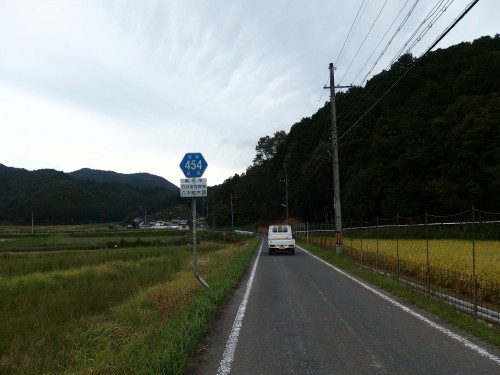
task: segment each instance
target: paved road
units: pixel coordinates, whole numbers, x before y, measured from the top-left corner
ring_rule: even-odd
[[[466,334],[448,326],[422,312],[357,281],[317,259],[301,249],[296,249],[296,256],[282,255],[268,256],[265,237],[262,251],[256,255],[245,280],[222,312],[205,348],[198,357],[194,374],[268,374],[273,375],[298,374],[500,374],[500,350],[477,342]]]

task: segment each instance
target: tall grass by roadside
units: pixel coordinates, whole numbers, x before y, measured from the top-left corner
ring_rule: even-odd
[[[146,291],[134,299],[112,311],[105,320],[100,320],[99,324],[93,325],[76,347],[77,367],[71,371],[86,373],[90,372],[105,373],[110,369],[109,373],[136,374],[184,374],[187,370],[194,351],[208,331],[220,304],[225,300],[240,278],[247,266],[258,240],[254,240],[250,243],[233,245],[223,250],[209,254],[201,259],[198,265],[205,279],[210,285],[210,289],[204,289],[193,276],[191,271],[180,272],[172,282],[159,285]],[[93,345],[97,340],[98,346]]]
[[[92,251],[68,251],[44,253],[31,252],[19,254],[3,253],[0,266],[0,374],[82,373],[123,374],[150,373],[179,374],[186,368],[193,349],[206,332],[218,306],[235,284],[248,263],[256,244],[255,240],[250,244],[225,244],[213,243],[200,245],[198,270],[211,285],[211,290],[204,290],[190,272],[191,247],[115,249]]]

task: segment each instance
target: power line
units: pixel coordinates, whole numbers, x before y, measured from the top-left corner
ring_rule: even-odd
[[[359,24],[358,16],[360,20],[361,17],[360,14],[361,11],[361,14],[361,16],[364,11],[364,9],[362,13],[362,10],[366,0],[363,0],[362,3],[359,8],[355,18],[350,28],[347,36],[344,42],[338,57],[337,58],[335,62],[336,67],[338,63],[341,58],[342,55],[350,37],[352,37],[351,33],[353,33],[353,27],[355,30],[355,25]]]
[[[448,6],[454,2],[454,0],[448,0],[446,4],[442,5],[446,0],[442,0],[437,4],[436,4],[425,19],[421,23],[413,33],[403,45],[396,55],[387,66],[390,67],[403,53],[408,45],[416,35],[421,28],[432,18],[430,17],[435,17],[432,23],[431,21],[427,27],[427,31],[432,27],[433,23],[443,15],[446,10]],[[421,40],[417,38],[413,44],[411,48],[407,49],[405,53],[407,53]],[[440,11],[440,13],[436,12]]]
[[[368,58],[363,66],[355,77],[352,81],[355,82],[359,75],[363,70],[374,54],[375,52],[378,48],[387,35],[390,30],[393,26],[410,0],[406,0],[405,4],[403,6],[386,31]],[[415,4],[418,3],[419,0],[417,0]]]
[[[431,46],[427,48],[425,52],[420,55],[414,62],[384,93],[381,97],[377,99],[373,105],[346,131],[338,138],[338,142],[348,133],[385,97],[406,75],[414,68],[417,63],[439,43],[458,23],[480,0],[475,0],[467,6],[464,10],[445,30],[432,44]]]
[[[395,31],[390,39],[371,68],[365,76],[361,83],[362,86],[366,81],[368,77],[372,72],[375,68],[378,63],[390,46],[397,35],[401,30],[411,16],[415,8],[419,2],[419,0],[416,0],[402,21],[399,25],[396,31]],[[391,25],[391,28],[394,23],[394,21]],[[398,16],[399,18],[399,13]]]
[[[433,21],[434,22],[440,17],[441,17],[445,10],[444,8],[454,1],[454,0],[440,0],[431,10],[403,46],[398,52],[385,69],[389,70],[391,66],[396,60],[400,58],[405,48],[411,41],[421,28],[426,23],[433,17],[435,17]],[[382,53],[377,60],[370,71],[365,77],[363,83],[365,82],[368,76],[373,70],[380,59],[387,49],[389,45],[397,34],[408,20],[419,0],[417,0],[412,7],[398,28]],[[386,80],[382,79],[378,84],[369,88],[369,90],[364,92],[362,102],[380,87],[382,87]],[[354,117],[354,111],[352,110],[346,114],[346,118]],[[349,107],[347,105],[342,112],[343,113],[348,111]],[[407,52],[409,52],[416,44],[415,42]],[[348,104],[354,99],[351,97]],[[443,3],[447,1],[447,2],[443,8]],[[442,12],[438,13],[439,9]]]
[[[383,5],[372,24],[365,36],[357,51],[351,61],[339,82],[339,85],[343,80],[345,76],[351,67],[353,63],[357,57],[361,49],[366,41],[372,30],[379,18],[386,5],[388,0],[386,0]]]
[[[365,83],[368,77],[372,72],[375,68],[378,63],[390,46],[397,35],[400,32],[411,16],[414,10],[419,2],[419,0],[416,0],[407,13],[393,34],[383,50],[371,68],[365,76],[363,80],[360,85],[361,86]],[[349,111],[351,102],[358,96],[361,91],[359,91],[350,96],[347,104],[345,105],[340,114],[341,117],[347,112],[345,118],[354,117],[354,111]],[[386,35],[407,5],[408,0],[403,6],[398,14],[393,21],[381,40],[378,45],[382,42]],[[372,86],[369,90],[364,92],[362,103],[368,95],[378,87]],[[365,63],[363,67],[360,71],[356,77],[358,76],[361,71],[366,65],[376,49],[375,49]]]
[[[455,0],[452,0],[448,2],[449,3],[443,5],[441,9],[441,13],[436,14],[433,19],[429,21],[429,25],[416,37],[414,42],[409,46],[407,51],[404,53],[407,53],[412,50],[415,45],[422,40],[423,37],[427,34],[434,24],[444,13],[448,8],[454,1]]]
[[[360,13],[363,14],[366,8],[365,4],[366,0],[363,0],[351,25],[348,33],[345,39],[340,52],[336,60],[335,65],[336,66],[338,62],[341,58],[345,49],[348,44],[348,42],[352,36],[353,35],[351,35],[359,23],[358,17],[360,20]],[[316,105],[316,109],[315,111],[317,112],[319,108],[321,100],[322,99],[324,94],[324,90],[321,90],[321,94]],[[328,80],[327,80],[323,86],[325,86],[328,84]]]

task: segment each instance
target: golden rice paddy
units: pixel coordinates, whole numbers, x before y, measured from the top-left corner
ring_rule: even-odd
[[[500,282],[500,241],[471,241],[448,239],[429,240],[407,239],[388,239],[362,238],[364,239],[344,237],[344,245],[359,250],[376,253],[378,247],[378,254],[384,256],[388,256],[416,263],[427,264],[427,257],[428,255],[429,264],[433,267],[452,270],[472,275],[475,267],[475,274],[479,277],[487,278],[493,281]]]

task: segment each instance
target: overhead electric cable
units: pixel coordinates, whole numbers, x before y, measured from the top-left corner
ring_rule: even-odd
[[[399,51],[397,52],[395,56],[387,66],[389,67],[396,62],[399,58],[404,52],[406,48],[415,37],[419,30],[441,9],[440,17],[444,12],[446,10],[446,6],[451,2],[451,3],[455,0],[448,0],[448,3],[442,7],[442,4],[447,0],[440,0],[440,2],[435,5],[425,19],[424,19],[413,33],[403,45]]]
[[[350,69],[353,63],[357,57],[361,49],[366,41],[372,30],[379,18],[386,5],[388,0],[386,0],[383,5],[372,24],[365,36],[363,40],[355,54],[348,66],[343,75],[339,81],[339,85],[340,84],[342,83],[344,78]]]
[[[410,0],[406,0],[405,4],[403,6],[386,31],[368,58],[363,66],[355,77],[351,82],[355,82],[359,75],[363,70],[374,54],[391,29],[394,24],[397,20],[406,6]]]
[[[441,17],[446,9],[454,0],[441,0],[441,1],[432,8],[424,19],[406,42],[402,48],[398,52],[385,69],[389,70],[392,65],[400,58],[403,53],[404,49],[411,41],[422,27],[424,25],[432,18],[433,22]],[[366,93],[365,91],[364,97],[367,97],[374,91],[379,87],[383,87],[380,83],[379,85],[372,87]],[[417,1],[410,11],[410,12],[403,22],[406,23],[418,0]],[[346,115],[347,118],[351,117],[353,113],[351,110],[351,115]],[[415,42],[411,48],[413,48],[416,44]],[[411,51],[411,49],[408,49],[407,53]],[[443,7],[443,3],[447,2]],[[398,32],[400,29],[398,27]],[[368,75],[364,78],[366,79]]]
[[[323,152],[323,155],[319,161],[320,162],[315,163],[316,165],[315,169],[310,173],[307,174],[307,179],[303,180],[297,188],[295,188],[293,192],[289,194],[289,200],[300,194],[303,188],[309,184],[312,179],[316,174],[324,161],[330,154],[330,150],[323,151],[321,148],[316,154]],[[256,208],[248,210],[242,211],[235,211],[232,213],[237,214],[250,213],[273,207],[278,206],[282,204],[282,198],[276,198],[278,199],[271,200]],[[326,147],[329,147],[331,145],[326,144]]]
[[[352,24],[351,25],[350,29],[346,38],[339,54],[339,55],[336,60],[335,65],[336,67],[340,60],[343,53],[347,44],[348,44],[348,41],[352,35],[355,29],[355,25],[359,24],[359,19],[361,18],[360,13],[362,14],[365,11],[361,12],[365,3],[366,0],[363,0],[362,3],[359,8],[355,18]]]
[[[322,98],[323,98],[324,92],[326,90],[322,89],[321,92],[321,94],[316,105],[315,113],[316,112],[319,110],[319,106]],[[323,87],[327,85],[328,81],[323,86]]]
[[[448,8],[454,1],[455,0],[451,0],[451,1],[443,6],[440,14],[436,14],[432,20],[430,20],[429,25],[416,37],[414,42],[409,46],[407,51],[404,53],[409,53],[417,43],[421,41],[422,39],[433,26],[437,20],[441,17]]]
[[[385,97],[406,75],[414,68],[417,63],[439,43],[458,23],[480,0],[473,0],[464,10],[443,32],[432,44],[431,46],[427,48],[425,52],[420,55],[414,62],[384,93],[381,97],[377,99],[373,105],[352,125],[340,136],[338,138],[337,143],[347,134]]]
[[[411,7],[403,19],[400,23],[383,50],[369,71],[368,71],[360,85],[361,86],[365,83],[368,77],[372,72],[391,44],[398,33],[399,33],[410,18],[414,10],[419,2],[419,0],[416,0]],[[347,112],[346,117],[347,118],[351,117],[350,113],[352,113],[352,117],[354,115],[354,111],[350,111],[350,105],[353,100],[358,97],[358,91],[352,96],[350,96],[348,103],[344,107],[339,115],[339,117],[343,115]],[[404,9],[408,1],[407,1],[400,11],[391,25],[392,26],[399,16]],[[367,93],[365,91],[364,98],[370,94],[374,88],[372,86]],[[391,29],[389,27],[388,31]],[[338,128],[341,130],[341,127]]]
[[[361,14],[365,11],[364,10],[362,11],[363,8],[366,0],[363,0],[358,10],[355,18],[352,23],[348,33],[342,47],[340,52],[336,60],[335,64],[336,66],[339,60],[340,60],[345,49],[351,36],[352,36],[351,33],[353,33],[353,29],[355,29],[355,25],[359,24],[358,17],[360,18],[360,12]],[[316,106],[316,112],[318,111],[321,100],[322,99],[324,94],[324,90],[322,88],[320,97]],[[328,79],[327,82],[321,87],[325,87],[328,83]]]
[[[397,29],[392,36],[379,56],[375,62],[372,67],[365,76],[360,85],[363,85],[366,81],[368,77],[372,72],[375,68],[378,63],[390,46],[394,39],[401,30],[411,16],[415,8],[419,2],[419,0],[416,0],[415,2],[408,12],[405,17],[399,25]]]

